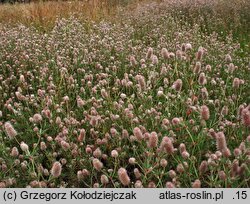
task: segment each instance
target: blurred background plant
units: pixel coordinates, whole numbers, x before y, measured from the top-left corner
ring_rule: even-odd
[[[234,39],[239,40],[243,46],[247,43],[249,43],[250,19],[250,1],[246,0],[223,0],[195,1],[187,0],[183,1],[169,0],[91,0],[80,1],[78,0],[72,1],[40,1],[36,0],[32,1],[28,0],[24,0],[24,2],[12,0],[2,0],[5,4],[0,5],[0,24],[4,24],[10,26],[21,24],[28,26],[34,26],[43,32],[50,30],[54,27],[55,23],[58,18],[68,18],[73,15],[81,20],[96,21],[106,20],[115,21],[121,21],[122,19],[121,15],[125,12],[133,12],[134,9],[141,6],[142,4],[156,2],[167,2],[169,6],[161,9],[168,9],[180,23],[193,25],[198,24],[203,32],[211,33],[214,32],[218,33],[225,38],[231,33]]]

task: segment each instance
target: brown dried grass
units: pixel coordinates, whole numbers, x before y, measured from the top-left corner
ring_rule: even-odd
[[[111,20],[114,19],[118,11],[118,7],[125,6],[129,9],[135,6],[140,2],[149,0],[135,0],[131,1],[127,0],[91,0],[79,1],[51,1],[43,2],[41,1],[24,4],[17,3],[13,5],[7,4],[0,5],[0,24],[9,25],[13,25],[22,24],[27,26],[32,25],[43,30],[47,30],[53,26],[57,18],[67,18],[73,15],[81,19],[86,20],[91,20],[98,21],[103,19],[107,19]]]

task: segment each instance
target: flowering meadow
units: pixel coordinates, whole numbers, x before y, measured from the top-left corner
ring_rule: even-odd
[[[131,188],[226,187],[250,187],[250,58],[249,38],[250,6],[248,1],[224,1],[186,0],[180,1],[167,0],[154,2],[139,3],[134,9],[129,11],[122,7],[112,21],[103,20],[99,22],[79,19],[73,15],[68,18],[58,18],[50,31],[42,32],[35,27],[19,24],[15,26],[0,24],[0,187],[87,187],[116,188],[127,187]]]

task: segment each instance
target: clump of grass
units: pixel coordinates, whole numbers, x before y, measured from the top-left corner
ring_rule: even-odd
[[[112,0],[96,0],[80,1],[76,0],[74,1],[33,1],[28,4],[19,3],[11,4],[6,4],[0,5],[0,23],[11,26],[15,25],[22,24],[26,26],[33,26],[41,31],[46,32],[53,28],[58,18],[69,18],[73,15],[80,20],[85,21],[100,21],[105,19],[111,21],[115,20],[119,11],[119,7],[128,7],[129,10],[142,1],[142,0],[131,1],[120,0],[122,1]],[[144,0],[145,2],[148,0]]]

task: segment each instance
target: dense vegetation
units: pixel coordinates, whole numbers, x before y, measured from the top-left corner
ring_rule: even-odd
[[[114,12],[98,14],[98,4],[94,13],[83,14],[79,13],[63,16],[43,15],[46,20],[35,17],[26,22],[23,18],[4,21],[0,18],[0,89],[0,187],[175,187],[250,187],[250,70],[249,51],[250,5],[249,1],[216,0],[206,1],[168,1],[143,1],[137,5],[128,2],[126,6],[116,5]],[[39,4],[42,11],[46,4]],[[24,8],[14,5],[14,9]]]

